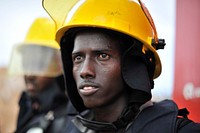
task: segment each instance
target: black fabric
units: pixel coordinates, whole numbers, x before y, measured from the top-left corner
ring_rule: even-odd
[[[98,132],[103,131],[115,131],[115,132],[126,128],[129,123],[132,122],[135,117],[139,112],[139,110],[137,106],[131,106],[129,107],[124,109],[122,113],[117,120],[112,123],[102,122],[95,121],[91,120],[88,119],[88,116],[85,117],[87,118],[85,118],[80,115],[76,116],[77,121],[81,123],[84,126],[91,130],[100,131]]]
[[[141,111],[137,118],[130,122],[126,129],[123,133],[157,133],[155,132],[164,133],[200,133],[200,124],[191,121],[177,129],[177,124],[178,108],[176,104],[171,100],[166,100],[156,103],[152,104],[154,105],[148,107]],[[81,133],[80,129],[81,130],[85,133],[89,133],[88,129],[83,127],[83,125],[81,124],[73,125],[71,122],[68,127],[67,125],[67,129],[68,133]],[[92,131],[95,133],[97,133],[98,132]],[[76,127],[78,125],[80,126]]]
[[[134,57],[127,57],[122,61],[127,63],[124,63],[122,69],[123,77],[127,84],[132,88],[146,92],[150,94],[151,92],[151,90],[150,85],[148,72],[146,67],[144,63],[142,62],[140,58]]]
[[[189,112],[186,108],[181,108],[183,109],[179,109],[178,114],[179,116],[184,118],[188,118]]]
[[[181,128],[182,128],[190,123],[194,122],[193,121],[189,119],[188,120],[189,111],[185,108],[181,109],[179,109],[178,114],[177,121],[176,119],[176,124],[177,132],[181,130]]]
[[[65,89],[65,84],[64,75],[61,75],[56,78],[57,85],[58,83],[59,89],[63,92],[67,91]]]
[[[167,133],[174,133],[175,131],[175,130],[174,126],[176,121],[176,117],[178,113],[178,109],[175,103],[171,101],[167,100],[166,100],[159,103],[156,103],[152,106],[150,106],[144,109],[138,116],[132,124],[127,132],[130,133],[134,132],[136,133],[140,132],[141,133],[154,133],[158,132]]]
[[[158,103],[155,103],[154,105],[147,108],[143,110],[139,116],[137,118],[132,124],[127,132],[128,133],[154,133],[159,132],[164,133],[187,133],[183,131],[185,130],[190,131],[192,132],[186,132],[189,133],[199,133],[200,131],[200,124],[199,124],[192,122],[190,126],[188,125],[190,124],[183,126],[180,130],[179,128],[177,132],[177,121],[178,111],[179,111],[177,106],[173,101],[169,100],[165,100]]]
[[[179,127],[179,129],[178,129],[177,133],[200,133],[200,123],[191,122],[191,120],[189,123],[189,120],[185,120],[188,121],[186,123],[184,122],[185,123],[184,126]]]
[[[185,126],[190,123],[193,122],[193,121],[187,118],[177,118],[176,123],[177,131],[178,131]]]
[[[79,112],[81,112],[87,109],[84,105],[83,101],[78,92],[77,89],[73,76],[72,71],[73,64],[72,63],[72,58],[73,42],[74,44],[73,39],[74,37],[71,35],[66,35],[66,37],[63,37],[61,40],[61,53],[63,64],[64,71],[65,83],[68,96],[68,97],[73,105],[77,110]],[[68,34],[70,34],[69,32]]]
[[[15,132],[16,133],[24,133],[31,129],[35,127],[42,128],[44,131],[44,133],[58,133],[56,132],[62,133],[63,129],[62,127],[66,124],[68,120],[67,115],[67,98],[65,94],[59,88],[55,81],[36,98],[33,99],[25,92],[24,91],[19,102],[20,110],[17,124],[17,128]],[[46,118],[46,116],[49,112],[53,112],[55,118],[51,120]],[[33,109],[32,107],[33,102],[34,103],[37,102],[41,106],[37,109]]]
[[[123,57],[122,68],[122,73],[125,83],[133,90],[132,95],[133,95],[132,98],[133,102],[142,103],[144,103],[151,99],[151,88],[152,86],[150,80],[151,82],[151,77],[149,74],[148,66],[146,60],[145,56],[142,52],[142,45],[140,42],[136,41],[133,45],[133,46],[129,48],[126,52]]]
[[[27,121],[29,121],[27,120],[31,118],[33,113],[32,114],[31,104],[31,100],[29,96],[28,96],[26,92],[22,92],[19,102],[19,108],[20,106],[19,111],[17,123],[17,131],[22,128],[25,122]]]

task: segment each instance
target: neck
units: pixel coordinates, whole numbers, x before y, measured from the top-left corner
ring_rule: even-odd
[[[108,105],[102,107],[96,108],[95,107],[94,112],[95,120],[98,121],[103,122],[107,122],[111,123],[117,120],[117,119],[120,115],[127,104],[127,100],[125,95],[121,95],[121,96],[117,98],[117,101],[115,98],[115,101]]]

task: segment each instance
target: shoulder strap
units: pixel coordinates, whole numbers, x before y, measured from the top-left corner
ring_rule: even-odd
[[[183,109],[179,109],[178,112],[178,117],[188,118],[189,112],[186,108],[181,108]]]
[[[177,131],[176,129],[177,133],[179,129],[180,129],[191,122],[194,122],[192,120],[188,119],[189,111],[185,108],[181,109],[179,109],[177,118],[176,123],[176,127]]]
[[[193,121],[187,118],[177,118],[176,123],[177,131],[186,125],[192,122]]]
[[[45,123],[46,121],[45,127],[42,128],[45,130],[46,130],[49,125],[57,118],[62,117],[65,115],[67,115],[67,111],[65,107],[61,107],[59,108],[54,111],[49,111],[44,117]]]
[[[53,111],[51,110],[46,113],[46,114],[41,117],[40,116],[40,120],[38,124],[37,123],[37,127],[43,130],[43,132],[47,130],[48,128],[56,118],[63,117],[65,115],[67,115],[66,107],[63,107],[63,106]]]

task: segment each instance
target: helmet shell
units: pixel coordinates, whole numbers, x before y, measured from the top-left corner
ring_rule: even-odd
[[[56,49],[58,49],[60,48],[58,44],[55,40],[55,35],[56,31],[55,24],[51,19],[47,18],[38,18],[34,20],[34,21],[30,27],[26,35],[24,42],[21,43],[24,45],[28,44],[26,45],[32,44],[37,45],[44,46]]]
[[[154,32],[152,27],[148,19],[142,9],[138,1],[134,0],[108,0],[104,1],[100,0],[81,0],[75,4],[68,13],[64,24],[57,30],[56,35],[56,41],[59,42],[64,35],[65,32],[72,28],[85,27],[95,27],[108,29],[123,33],[124,34],[128,35],[140,41],[144,44],[143,49],[143,50],[145,54],[145,50],[149,50],[153,52],[155,57],[155,69],[153,78],[157,78],[160,75],[161,71],[161,64],[160,59],[155,49],[151,44],[154,37]]]

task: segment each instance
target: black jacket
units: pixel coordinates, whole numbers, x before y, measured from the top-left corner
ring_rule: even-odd
[[[65,95],[58,86],[56,82],[54,82],[44,91],[40,93],[40,94],[37,98],[31,99],[27,93],[25,92],[22,93],[19,103],[20,109],[18,117],[17,126],[15,133],[26,133],[27,131],[34,130],[43,130],[43,133],[64,133],[64,127],[66,126],[67,120],[67,98]],[[38,104],[40,108],[36,109],[32,108],[33,104]]]
[[[200,124],[194,122],[190,120],[181,118],[181,122],[179,124],[178,121],[179,119],[177,118],[178,114],[178,108],[176,104],[173,101],[169,100],[165,100],[157,103],[155,103],[151,106],[147,107],[141,111],[137,117],[130,123],[129,124],[126,129],[123,133],[158,133],[156,132],[163,133],[200,133]],[[68,133],[97,133],[94,131],[88,130],[88,128],[82,125],[82,123],[75,118],[74,117],[73,122],[67,125],[67,129]]]

